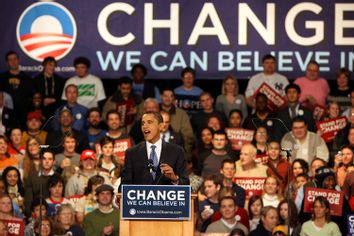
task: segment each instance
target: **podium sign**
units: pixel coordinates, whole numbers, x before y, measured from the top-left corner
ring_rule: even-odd
[[[121,213],[122,219],[140,219],[163,220],[189,220],[191,216],[190,214],[191,202],[190,203],[191,195],[191,186],[158,185],[122,185],[122,198]]]

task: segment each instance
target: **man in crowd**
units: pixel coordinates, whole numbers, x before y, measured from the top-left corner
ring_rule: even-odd
[[[144,100],[148,98],[154,98],[158,101],[160,101],[160,94],[159,89],[150,82],[145,80],[145,76],[147,75],[147,71],[146,67],[142,64],[138,63],[139,64],[136,64],[132,67],[131,74],[133,78],[133,92],[138,96],[139,100]]]
[[[170,125],[170,116],[168,112],[162,111],[160,112],[163,119],[163,121],[161,129],[161,137],[164,142],[173,143],[184,148],[184,144],[182,135],[179,133],[173,130],[173,129]]]
[[[291,159],[293,160],[297,158],[303,159],[309,163],[316,157],[322,158],[324,161],[328,162],[329,158],[329,152],[325,142],[319,135],[315,133],[308,130],[308,126],[306,121],[301,117],[295,117],[292,122],[292,131],[284,135],[281,142],[281,147],[291,150]]]
[[[31,137],[35,137],[39,139],[43,145],[46,141],[47,136],[47,132],[43,130],[41,130],[42,122],[42,120],[43,118],[41,113],[37,111],[32,111],[34,112],[29,112],[27,115],[27,123],[26,121],[27,131],[22,131],[22,137],[21,144],[26,145],[27,140]]]
[[[273,89],[278,93],[283,96],[285,95],[284,89],[289,83],[286,77],[280,74],[276,73],[276,58],[270,54],[266,54],[262,59],[263,72],[261,72],[251,77],[249,81],[245,92],[246,100],[247,105],[255,109],[256,105],[254,99],[254,94],[263,83],[265,83]]]
[[[112,203],[114,199],[114,189],[110,185],[104,184],[96,188],[96,196],[98,204],[98,209],[91,212],[86,215],[84,221],[84,227],[86,235],[102,235],[106,236],[111,235],[119,235],[119,210],[114,208]]]
[[[89,73],[89,70],[91,63],[86,57],[78,57],[74,59],[74,64],[76,76],[73,77],[67,80],[65,84],[64,89],[69,85],[72,84],[76,85],[78,89],[78,103],[84,106],[88,109],[94,107],[102,107],[104,100],[106,97],[103,85],[101,79]],[[62,99],[66,101],[66,95],[64,90],[62,95]]]
[[[84,132],[86,135],[89,143],[90,149],[95,150],[95,144],[98,140],[106,135],[107,131],[101,128],[101,121],[102,123],[101,113],[99,108],[92,108],[88,110],[87,115],[87,122],[88,128]]]

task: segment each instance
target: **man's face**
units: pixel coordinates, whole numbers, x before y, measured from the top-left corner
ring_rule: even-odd
[[[64,150],[70,153],[74,152],[75,150],[76,144],[76,140],[74,138],[70,137],[65,137],[64,140],[64,145],[63,143]]]
[[[319,69],[317,65],[312,63],[308,65],[306,71],[306,77],[310,80],[316,80],[318,78],[319,74]]]
[[[86,76],[88,73],[88,67],[84,64],[77,64],[75,67],[75,72],[77,76],[81,78]]]
[[[297,177],[296,178],[295,185],[298,190],[301,186],[303,186],[307,183],[307,179],[305,177],[301,176]]]
[[[159,107],[158,103],[157,103],[153,101],[147,101],[149,102],[145,102],[144,105],[144,111],[147,112],[159,112]]]
[[[220,186],[216,185],[212,180],[206,180],[204,183],[204,189],[205,195],[206,195],[208,199],[212,198],[217,195],[218,195],[219,189],[220,191]]]
[[[292,126],[292,130],[293,134],[297,140],[298,139],[301,140],[305,138],[307,134],[307,124],[306,126],[304,122],[294,122]]]
[[[228,179],[232,179],[236,172],[236,169],[234,164],[228,163],[224,163],[223,167],[221,168],[220,172],[223,176],[224,178]]]
[[[96,111],[91,111],[87,119],[88,121],[88,123],[90,127],[99,128],[100,122],[101,122],[101,118],[100,113]]]
[[[212,141],[213,147],[216,150],[224,150],[227,143],[227,140],[225,135],[221,134],[214,134]]]
[[[210,117],[208,120],[208,122],[207,126],[215,131],[221,130],[221,126],[220,121],[218,118],[214,117]]]
[[[15,70],[19,69],[19,62],[20,64],[19,57],[15,54],[10,54],[9,56],[8,54],[7,60],[7,64],[10,70]]]
[[[75,103],[77,102],[78,94],[77,88],[73,86],[70,86],[66,88],[66,93],[65,91],[66,98],[68,103],[73,104],[71,103]]]
[[[41,160],[42,164],[42,167],[43,169],[48,171],[52,169],[54,165],[55,161],[52,153],[48,152],[44,152],[43,156]]]
[[[96,166],[96,162],[95,160],[91,158],[87,158],[87,159],[80,161],[84,171],[91,171],[95,170]]]
[[[107,206],[111,205],[113,199],[113,195],[111,191],[104,191],[100,192],[97,196],[98,203],[102,206]]]
[[[192,88],[194,83],[194,79],[195,79],[193,74],[189,72],[188,72],[184,73],[184,74],[182,78],[183,84],[184,87],[188,88]]]
[[[263,65],[263,69],[265,74],[273,74],[275,72],[276,68],[276,62],[272,59],[266,59],[265,61],[264,59]]]
[[[22,137],[22,133],[20,129],[13,129],[11,132],[10,138],[11,142],[15,145],[19,145],[21,142]]]
[[[168,131],[170,123],[170,118],[169,114],[168,114],[164,112],[160,115],[162,115],[163,121],[161,128],[161,132],[164,133]]]
[[[235,216],[235,202],[231,199],[224,199],[220,204],[220,212],[222,216],[223,219],[228,220],[233,219]]]
[[[336,184],[335,177],[333,176],[330,176],[326,177],[323,181],[322,186],[325,190],[326,189],[334,190]]]
[[[64,111],[62,112],[61,112],[59,121],[60,121],[61,126],[66,127],[71,127],[73,120],[73,118],[70,112],[68,111]]]
[[[173,103],[175,98],[173,92],[169,90],[165,90],[161,95],[161,101],[164,106],[169,107],[174,104]]]
[[[41,121],[35,118],[32,119],[28,120],[27,119],[26,125],[27,123],[27,127],[29,131],[38,131],[40,129],[41,125]]]
[[[210,95],[207,94],[200,97],[200,99],[201,106],[202,106],[204,110],[211,110],[213,108],[213,104],[214,100],[213,99]]]
[[[50,196],[53,197],[59,198],[57,197],[62,197],[63,191],[63,183],[59,182],[57,184],[49,188]]]
[[[107,118],[107,125],[109,129],[110,130],[115,131],[119,130],[120,126],[120,118],[118,114],[115,114],[114,113],[110,114]]]
[[[133,71],[133,79],[135,83],[142,83],[144,79],[145,73],[144,75],[144,70],[142,68],[138,67]]]
[[[265,97],[261,96],[260,96],[256,98],[256,110],[259,111],[263,111],[267,110],[267,99]]]
[[[56,63],[52,61],[49,62],[44,65],[44,72],[49,75],[53,75],[55,71]]]
[[[144,114],[142,118],[141,127],[145,140],[151,143],[153,143],[157,142],[160,138],[160,131],[162,127],[162,123],[159,123],[158,121],[153,114]]]
[[[298,102],[300,95],[295,88],[291,88],[287,90],[286,96],[289,103],[294,103]]]
[[[280,156],[280,147],[279,143],[275,142],[271,142],[268,146],[268,158],[269,156],[270,160],[275,161],[279,160]]]
[[[128,97],[131,93],[132,89],[132,85],[129,83],[124,84],[124,83],[120,85],[119,88],[120,91],[123,97]]]
[[[256,153],[254,153],[254,152],[250,146],[246,145],[241,148],[240,157],[240,161],[242,166],[249,166],[253,164],[256,157]]]

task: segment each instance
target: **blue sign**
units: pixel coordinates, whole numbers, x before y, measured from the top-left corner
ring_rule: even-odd
[[[347,216],[347,220],[348,234],[350,236],[354,236],[354,214],[351,214]]]
[[[191,194],[191,186],[158,185],[122,185],[122,194],[121,215],[123,219],[141,219],[174,220],[189,220],[190,218],[191,200],[190,202]]]

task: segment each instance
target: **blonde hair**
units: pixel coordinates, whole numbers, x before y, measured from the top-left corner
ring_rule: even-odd
[[[235,76],[231,75],[227,75],[223,80],[222,84],[221,93],[224,95],[226,95],[226,90],[225,85],[226,81],[231,80],[235,83],[235,87],[234,96],[237,96],[239,93],[239,87],[238,82]]]
[[[281,193],[281,187],[280,189],[281,184],[279,180],[273,175],[269,175],[271,176],[268,176],[265,180],[263,188],[263,193],[262,195],[263,197],[266,192],[265,191],[265,186],[268,179],[273,179],[275,180],[278,187],[276,193],[277,196],[280,202],[283,198],[283,197]]]

